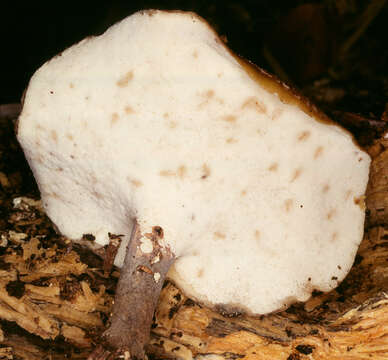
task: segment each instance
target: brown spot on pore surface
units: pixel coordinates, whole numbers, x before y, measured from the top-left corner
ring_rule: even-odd
[[[293,201],[294,203],[293,199],[288,199],[284,201],[284,205],[286,212],[289,212],[291,209],[293,205]]]
[[[50,134],[52,139],[56,142],[57,142],[58,138],[57,134],[55,130],[52,130]]]
[[[335,209],[331,209],[327,214],[327,219],[330,220],[333,218],[336,212],[336,211]]]
[[[246,190],[242,190],[241,192],[241,196],[245,196],[247,193],[247,191]]]
[[[111,124],[112,126],[117,123],[117,122],[119,118],[119,116],[116,112],[112,114],[111,119]]]
[[[132,178],[127,177],[128,182],[130,182],[133,186],[138,187],[140,187],[144,184],[140,181],[135,179],[130,179]]]
[[[264,103],[263,103],[255,97],[249,97],[249,98],[245,100],[243,104],[241,106],[242,109],[249,108],[251,108],[255,110],[260,113],[266,113],[267,109]]]
[[[50,193],[52,194],[48,194],[48,195],[53,197],[54,198],[60,199],[58,198],[60,198],[58,194],[55,192]]]
[[[278,169],[278,163],[275,162],[271,164],[268,168],[269,171],[276,172]]]
[[[231,144],[236,143],[239,141],[231,137],[227,139],[226,138],[226,143]]]
[[[197,277],[199,278],[203,277],[204,271],[204,269],[202,268],[200,269],[199,269],[197,273]]]
[[[201,177],[201,179],[205,179],[209,177],[211,172],[210,169],[207,164],[203,164],[202,168],[203,174]]]
[[[69,87],[73,89],[74,88],[74,84],[72,82],[71,84],[70,82]]]
[[[172,129],[176,128],[177,124],[175,121],[171,121],[168,123],[168,127]]]
[[[363,194],[362,196],[356,197],[354,197],[354,202],[358,207],[359,205],[360,209],[364,211],[366,209],[365,200],[366,197]]]
[[[272,120],[276,120],[280,117],[283,112],[283,109],[279,108],[278,108],[274,110],[271,115]]]
[[[347,190],[345,194],[345,200],[349,200],[350,197],[352,193],[352,190]]]
[[[303,170],[300,168],[299,168],[295,170],[291,178],[290,182],[294,182],[297,178],[299,178]]]
[[[334,232],[331,237],[331,241],[333,242],[337,240],[338,236],[338,233],[336,232]]]
[[[209,101],[213,98],[215,94],[214,90],[210,90],[212,89],[205,91],[204,93],[200,93],[199,96],[203,97],[204,99],[198,106],[199,109],[203,108],[206,105],[208,105]]]
[[[298,136],[298,141],[302,142],[306,140],[310,137],[310,133],[311,135],[310,131],[305,131],[301,132]]]
[[[324,148],[322,146],[318,146],[320,147],[317,147],[314,153],[314,159],[316,159],[322,155],[323,151]]]
[[[186,170],[187,170],[185,166],[184,165],[180,165],[182,166],[179,166],[177,173],[179,178],[182,178],[180,179],[184,178],[185,174],[186,174]]]
[[[131,106],[127,105],[124,109],[125,113],[127,114],[131,114],[135,113],[135,112]]]
[[[161,176],[167,177],[171,176],[175,176],[177,174],[174,171],[170,170],[161,170],[159,174]]]
[[[171,170],[164,170],[160,171],[159,175],[162,176],[166,177],[173,176],[177,176],[182,179],[185,175],[187,170],[185,166],[184,165],[180,165],[176,172]]]
[[[228,115],[222,118],[224,119],[222,120],[232,123],[236,122],[236,118],[237,120],[236,116],[232,115]]]
[[[192,54],[192,55],[194,58],[198,58],[198,52],[195,50]]]
[[[129,71],[121,78],[116,82],[117,86],[122,87],[126,87],[128,85],[129,81],[133,79],[133,70]]]
[[[93,196],[97,199],[101,199],[104,197],[97,191],[93,191],[91,192]]]
[[[261,235],[259,230],[255,230],[254,237],[255,235],[256,240],[259,240]]]
[[[214,90],[210,90],[212,89],[208,90],[209,91],[205,92],[204,96],[205,94],[205,97],[209,99],[213,97],[215,93]]]
[[[43,160],[41,156],[37,157],[35,159],[38,163],[43,164]]]
[[[226,235],[220,232],[216,231],[215,233],[214,231],[214,237],[221,239],[225,239],[226,237]]]
[[[73,140],[73,136],[70,134],[66,134],[66,136],[71,142]]]
[[[329,184],[325,184],[322,188],[322,193],[327,193],[329,191],[330,187],[330,185]]]

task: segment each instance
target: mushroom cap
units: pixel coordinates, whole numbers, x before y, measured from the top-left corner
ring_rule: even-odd
[[[351,135],[313,111],[298,97],[271,78],[235,57],[203,19],[192,13],[149,10],[136,13],[113,26],[100,36],[85,39],[44,64],[31,78],[19,122],[18,137],[38,183],[45,209],[61,233],[75,240],[81,239],[83,234],[93,233],[99,246],[108,244],[108,232],[125,235],[115,262],[120,266],[123,261],[125,249],[135,218],[145,234],[157,224],[164,230],[164,246],[169,246],[177,258],[168,275],[189,296],[210,305],[221,304],[259,315],[281,309],[291,302],[306,300],[314,289],[329,291],[341,281],[350,269],[363,234],[365,210],[361,205],[368,179],[370,159],[355,143]],[[145,237],[141,251],[152,251],[152,246]]]

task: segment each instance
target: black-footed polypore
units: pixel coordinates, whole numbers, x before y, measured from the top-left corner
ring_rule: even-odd
[[[94,246],[105,246],[109,241],[109,233],[123,235],[123,242],[114,262],[123,268],[116,296],[111,326],[104,334],[104,351],[109,348],[142,359],[159,291],[166,276],[172,280],[189,296],[207,305],[247,311],[252,314],[263,314],[283,309],[292,302],[308,300],[313,289],[329,292],[349,271],[362,238],[365,212],[361,205],[368,178],[370,158],[357,146],[349,133],[333,123],[292,90],[261,70],[234,55],[204,20],[192,13],[150,10],[136,13],[113,26],[100,36],[85,39],[44,64],[31,78],[20,117],[17,135],[37,181],[45,210],[62,234],[76,241],[88,233],[95,236]]]

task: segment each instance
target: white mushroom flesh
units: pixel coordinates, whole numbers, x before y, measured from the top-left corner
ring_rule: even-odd
[[[31,79],[19,121],[18,137],[39,185],[45,210],[62,234],[76,240],[84,234],[94,234],[99,245],[108,244],[108,233],[125,234],[115,263],[122,266],[125,249],[135,217],[145,233],[158,224],[164,231],[163,245],[171,248],[178,258],[168,275],[190,296],[208,304],[230,304],[256,314],[275,311],[292,302],[306,300],[314,289],[327,291],[335,287],[349,271],[362,238],[365,212],[361,205],[368,178],[370,158],[355,145],[351,136],[340,127],[321,122],[295,104],[288,104],[250,76],[243,65],[226,47],[206,22],[192,13],[147,11],[134,14],[109,29],[101,36],[86,39],[44,64]],[[145,241],[143,251],[152,251]]]

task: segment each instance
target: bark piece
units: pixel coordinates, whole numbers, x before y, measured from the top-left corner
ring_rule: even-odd
[[[109,243],[105,252],[103,269],[104,271],[104,275],[105,277],[109,276],[110,273],[113,267],[115,258],[119,249],[123,235],[118,235],[108,233],[109,239]]]

